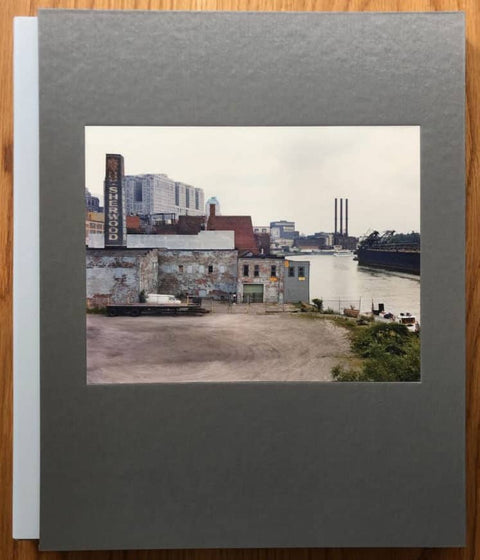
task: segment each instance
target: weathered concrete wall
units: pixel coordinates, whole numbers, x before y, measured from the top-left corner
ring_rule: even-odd
[[[86,256],[86,277],[87,307],[92,308],[103,307],[110,303],[133,303],[139,301],[139,294],[142,289],[146,291],[155,291],[157,286],[158,256],[157,251],[126,251],[108,250],[88,250]]]
[[[242,302],[244,293],[243,284],[263,284],[263,301],[266,303],[284,303],[284,272],[285,268],[283,259],[265,258],[250,258],[238,258],[237,302]],[[249,266],[248,276],[244,275],[244,266]],[[276,266],[276,276],[272,276],[272,266]],[[255,276],[255,266],[258,266],[258,276]]]
[[[285,276],[284,280],[285,288],[285,302],[290,303],[299,301],[308,303],[310,300],[309,286],[310,278],[310,261],[292,261],[285,260]],[[300,274],[302,267],[304,273],[302,277]]]
[[[127,235],[127,248],[156,248],[186,250],[232,250],[235,248],[234,231],[201,231],[196,235],[157,235],[131,234]],[[104,238],[103,234],[96,234],[90,233],[88,240],[88,246],[91,248],[96,248],[100,249],[104,247]]]
[[[144,290],[146,294],[151,293],[158,293],[158,261],[159,259],[157,250],[151,250],[143,257],[139,257],[138,261],[139,273],[139,292]]]
[[[211,297],[217,299],[227,298],[236,293],[237,279],[237,250],[211,251],[189,251],[175,250],[163,251],[159,250],[159,274],[158,293],[175,294],[175,295],[186,294],[202,297]]]

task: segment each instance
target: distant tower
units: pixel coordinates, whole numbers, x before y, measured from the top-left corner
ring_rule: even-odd
[[[209,198],[206,202],[205,209],[205,213],[208,217],[210,214],[210,205],[214,205],[215,207],[215,215],[217,216],[221,215],[220,209],[220,205],[218,199],[214,196]]]

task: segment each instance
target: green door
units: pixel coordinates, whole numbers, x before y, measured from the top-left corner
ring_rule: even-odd
[[[263,296],[264,288],[263,284],[243,284],[243,303],[263,303]]]

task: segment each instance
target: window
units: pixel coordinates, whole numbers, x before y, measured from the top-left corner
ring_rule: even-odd
[[[213,273],[213,265],[209,265],[208,268],[208,272],[209,274]]]
[[[302,266],[298,268],[298,276],[301,277],[305,277],[305,273],[304,270],[305,270],[303,266]]]
[[[190,208],[190,191],[188,187],[185,189],[186,195],[186,207],[189,208]]]
[[[272,265],[271,268],[271,277],[275,277],[277,276],[276,269],[277,268],[276,265]]]
[[[220,265],[219,270],[220,273],[224,273],[225,271],[225,267],[224,265]]]
[[[135,181],[134,190],[134,201],[137,202],[142,202],[143,200],[143,191],[142,182],[140,181]]]
[[[243,276],[248,277],[249,275],[249,265],[243,265]]]
[[[199,191],[197,190],[195,190],[195,207],[198,211],[199,207]]]
[[[178,206],[180,205],[180,189],[179,184],[176,183],[175,186],[175,205]]]
[[[291,277],[295,277],[295,268],[293,266],[289,267],[289,269],[288,276]]]
[[[259,265],[254,265],[254,277],[259,277],[260,273],[259,275]]]
[[[179,273],[183,273],[184,269],[184,266],[182,265],[178,265],[178,271]]]
[[[191,274],[193,270],[193,269],[192,265],[188,265],[190,266],[187,266],[187,273],[190,273]]]

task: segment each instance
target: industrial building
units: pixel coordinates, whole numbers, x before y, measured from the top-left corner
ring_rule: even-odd
[[[295,222],[283,220],[270,222],[270,233],[272,240],[281,239],[293,239],[299,235],[299,231],[295,231]]]
[[[237,301],[241,303],[284,303],[284,259],[280,257],[263,257],[253,256],[251,257],[242,257],[238,258]]]
[[[96,235],[103,240],[104,236],[104,212],[87,212],[85,225],[86,245],[88,246],[90,242],[90,237]]]
[[[88,308],[103,308],[108,304],[119,303],[134,303],[139,301],[139,296],[142,291],[156,293],[158,288],[158,250],[152,250],[112,249],[108,250],[88,249],[86,255],[86,285],[87,291],[86,295]]]
[[[270,233],[271,253],[274,254],[289,253],[295,241],[299,236],[299,232],[295,230],[295,222],[283,220],[270,222]]]
[[[290,263],[282,257],[268,255],[268,233],[260,233],[255,236],[250,216],[221,216],[217,214],[218,205],[213,202],[209,205],[209,216],[203,216],[203,199],[195,200],[195,188],[184,185],[191,194],[179,200],[185,207],[174,205],[175,213],[180,208],[188,209],[191,201],[201,214],[197,217],[172,213],[171,223],[157,223],[157,231],[150,233],[130,233],[126,230],[141,231],[142,218],[125,216],[124,208],[132,194],[126,194],[128,181],[123,180],[123,157],[119,154],[107,154],[105,188],[106,211],[104,232],[91,230],[87,235],[86,267],[87,273],[87,306],[92,308],[115,304],[138,302],[141,292],[173,294],[182,298],[190,296],[243,303],[284,303],[294,301],[309,301],[309,267],[306,261]],[[149,204],[155,200],[157,186],[161,190],[160,183],[171,181],[165,176],[138,176],[132,184],[134,204]],[[164,191],[175,194],[177,183],[166,185]],[[135,206],[138,212],[145,212],[147,207]],[[168,200],[162,195],[159,203],[167,204]],[[173,209],[164,205],[164,211]],[[143,183],[139,178],[149,178]]]
[[[299,301],[308,303],[310,300],[309,286],[310,272],[310,262],[305,260],[300,261],[296,260],[284,260],[284,280],[285,302],[290,303],[300,302]]]
[[[233,231],[235,247],[241,255],[247,254],[254,255],[258,254],[259,250],[254,235],[252,221],[250,216],[218,216],[216,213],[216,206],[210,203],[209,214],[207,218],[207,231]]]
[[[219,300],[231,301],[236,293],[237,273],[237,262],[238,252],[234,250],[164,250],[159,252],[158,293],[173,294],[183,299],[189,296]]]

